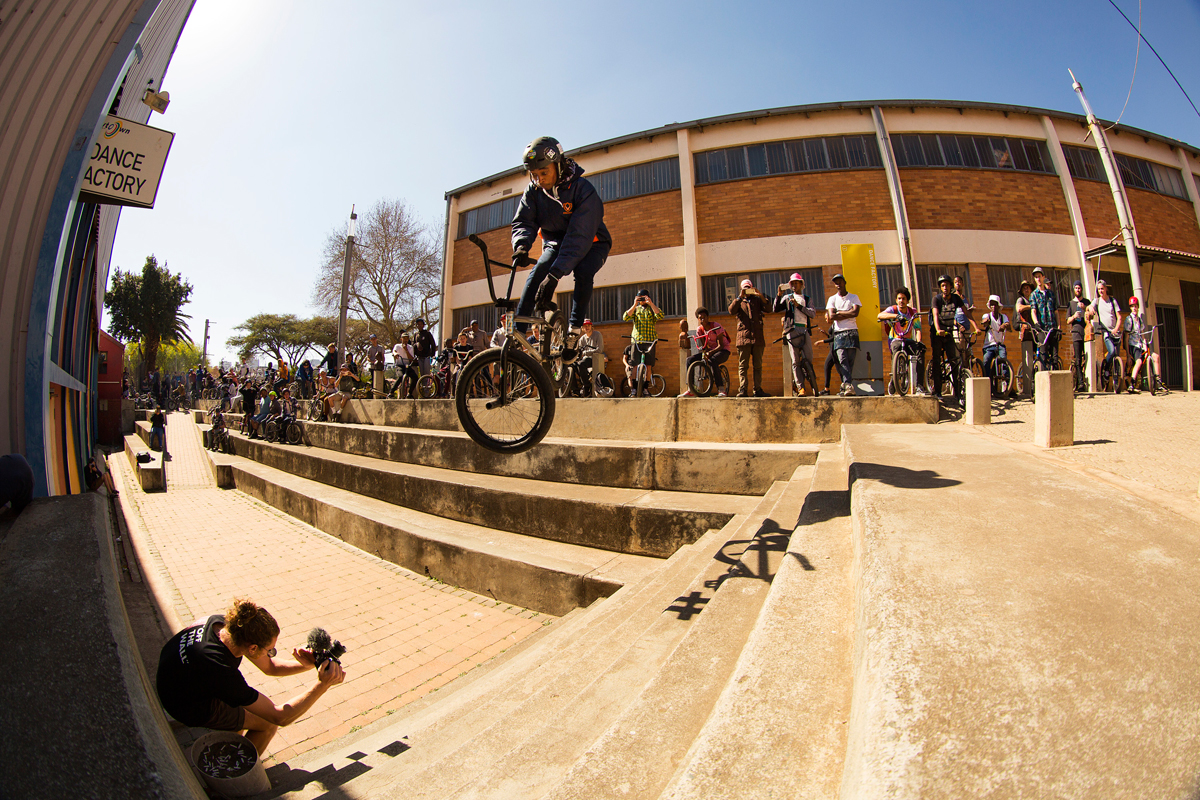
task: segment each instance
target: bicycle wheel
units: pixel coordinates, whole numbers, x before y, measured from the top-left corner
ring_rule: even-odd
[[[266,423],[265,428],[265,437],[267,441],[272,442],[277,441],[279,436],[279,425],[277,421],[271,420]]]
[[[728,392],[730,385],[730,379],[728,370],[724,364],[719,366],[719,373],[720,375],[718,385],[718,391],[724,390]]]
[[[707,397],[712,395],[715,391],[714,381],[710,365],[702,360],[691,365],[687,371],[687,383],[690,390],[698,397]]]
[[[1113,373],[1112,380],[1114,393],[1119,393],[1124,390],[1126,383],[1126,373],[1124,360],[1120,356],[1113,359]]]
[[[906,352],[900,350],[893,354],[891,379],[889,384],[893,394],[898,395],[907,395],[910,389],[909,358]]]
[[[620,397],[633,397],[635,387],[633,383],[629,380],[628,376],[621,378],[620,391]]]
[[[417,382],[417,395],[422,399],[431,399],[437,396],[442,391],[437,378],[434,374],[430,373],[420,377]]]
[[[570,396],[575,396],[581,387],[578,386],[579,382],[577,373],[573,366],[573,365],[566,367],[566,376],[560,385],[556,387],[556,393],[559,398],[564,398]]]
[[[301,442],[303,435],[303,430],[301,426],[298,422],[292,422],[287,426],[286,439],[290,444],[298,444]]]
[[[659,397],[663,395],[666,387],[665,380],[661,374],[655,373],[652,379],[648,382],[647,389],[650,396]]]
[[[594,384],[595,396],[603,398],[609,398],[613,396],[614,392],[614,387],[611,378],[604,373],[600,373],[595,376]]]
[[[986,373],[984,372],[982,360],[978,358],[972,358],[969,365],[972,377],[986,377]]]
[[[529,449],[542,440],[551,427],[555,411],[554,389],[546,372],[536,360],[522,351],[514,349],[508,352],[506,370],[494,381],[491,376],[493,366],[499,368],[503,350],[495,348],[483,352],[467,363],[460,374],[455,395],[456,410],[464,431],[480,446],[498,453],[518,453]]]
[[[1013,384],[1013,372],[1010,362],[1006,359],[997,358],[992,363],[993,372],[992,381],[992,390],[995,397],[1006,398],[1010,396]]]
[[[561,312],[556,311],[549,314],[547,321],[543,327],[542,334],[538,347],[541,359],[552,385],[557,390],[568,380],[567,365],[562,362],[562,353],[565,346],[566,336],[566,319]]]

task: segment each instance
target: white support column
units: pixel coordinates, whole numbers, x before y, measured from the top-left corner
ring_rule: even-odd
[[[1077,195],[1065,156],[1053,120],[1048,116],[1043,115],[1041,119],[1048,142],[1048,147],[1054,167],[1059,176],[1076,240],[1078,261],[1083,287],[1084,296],[1090,299],[1097,298],[1094,276],[1085,254],[1088,249],[1088,238]],[[1095,389],[1098,361],[1095,357],[1093,343],[1086,343],[1084,348],[1089,387]]]
[[[917,311],[922,310],[911,244],[911,240],[904,197],[894,156],[882,109],[878,106],[873,106],[872,113],[878,143],[888,184],[896,224],[904,278],[912,292],[913,304]]]
[[[686,315],[690,319],[695,310],[701,303],[701,283],[698,268],[698,239],[695,194],[694,167],[690,147],[689,130],[680,128],[677,132],[677,142],[680,174],[683,233],[684,244],[683,248],[685,281]],[[719,309],[712,312],[719,313]]]
[[[445,237],[443,263],[442,288],[439,307],[439,326],[435,341],[439,350],[446,337],[446,331],[450,329],[452,320],[447,320],[447,316],[453,313],[450,308],[454,263],[454,243],[457,237],[458,213],[458,196],[452,196],[447,199],[447,218],[445,228]]]

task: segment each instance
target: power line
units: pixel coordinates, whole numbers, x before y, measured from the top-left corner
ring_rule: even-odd
[[[1139,38],[1144,41],[1167,71],[1180,89],[1197,115],[1200,116],[1200,111],[1187,93],[1183,86],[1157,51],[1141,32],[1139,26],[1135,25],[1113,0],[1109,0],[1110,4],[1116,9],[1131,27],[1138,31]]]
[[[1132,77],[1130,85],[1125,103],[1116,121],[1105,130],[1110,130],[1118,125],[1127,107],[1131,97],[1137,70],[1140,54],[1142,15],[1142,0],[1139,0],[1139,17],[1137,31],[1138,38]]]

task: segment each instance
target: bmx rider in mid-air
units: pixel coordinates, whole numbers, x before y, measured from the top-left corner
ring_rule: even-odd
[[[529,316],[533,311],[550,310],[559,280],[566,275],[574,274],[573,302],[563,356],[566,362],[573,360],[583,321],[587,316],[595,275],[604,264],[613,242],[603,220],[603,201],[593,185],[583,177],[584,170],[566,156],[560,143],[552,137],[544,136],[536,139],[526,147],[523,159],[530,181],[524,192],[512,224],[513,266],[519,268],[534,263],[528,254],[540,231],[542,242],[542,252],[528,278],[517,309],[517,316]],[[518,329],[524,334],[526,326],[518,323]]]

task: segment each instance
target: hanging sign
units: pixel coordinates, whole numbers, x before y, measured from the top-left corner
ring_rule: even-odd
[[[105,121],[93,147],[80,190],[79,201],[84,202],[150,208],[154,205],[161,176],[174,137],[173,133],[109,115]]]

